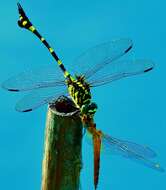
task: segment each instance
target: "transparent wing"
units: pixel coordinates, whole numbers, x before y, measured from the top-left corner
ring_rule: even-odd
[[[122,78],[140,74],[147,72],[153,69],[154,65],[154,63],[150,60],[139,59],[137,60],[125,60],[115,61],[105,67],[98,72],[97,75],[92,76],[89,81],[89,82],[93,87],[103,85]],[[108,74],[105,74],[106,73]]]
[[[159,171],[163,173],[164,169],[160,167],[160,164],[152,161],[150,159],[156,156],[156,153],[148,147],[140,145],[127,141],[122,140],[103,134],[102,137],[102,144],[103,148],[110,149],[110,155],[112,151],[113,152],[120,155],[124,157],[135,161],[141,163],[146,166]]]
[[[110,42],[104,43],[94,47],[88,50],[84,53],[79,56],[74,62],[72,66],[74,66],[73,74],[81,75],[84,74],[87,79],[96,74],[98,74],[96,73],[107,65],[111,63],[128,52],[132,47],[132,41],[129,39],[118,39]]]
[[[146,146],[140,145],[136,143],[124,140],[121,140],[108,135],[102,134],[102,139],[101,152],[105,154],[105,153],[111,155],[119,155],[124,157],[125,158],[132,160],[159,171],[163,173],[164,169],[160,167],[160,164],[152,161],[151,159],[152,159],[157,156],[155,152],[150,148]],[[88,144],[93,145],[92,140],[92,135],[88,133],[87,132],[86,138],[86,142],[88,142]]]
[[[118,142],[129,148],[132,150],[133,150],[138,154],[144,155],[144,157],[149,158],[153,158],[157,156],[155,152],[150,148],[146,146],[140,145],[136,143],[124,140],[120,140],[116,138],[111,137],[107,135],[103,135],[102,142],[102,152],[106,153],[107,154],[118,154],[119,152],[119,146],[115,147],[116,146],[110,146],[114,143],[112,142]],[[92,135],[87,132],[85,136],[86,136],[86,142],[91,145],[92,145]]]
[[[26,112],[31,111],[39,107],[44,104],[51,103],[49,102],[53,101],[58,98],[58,97],[67,93],[66,87],[64,86],[60,86],[62,87],[43,88],[37,90],[33,90],[32,92],[27,95],[24,96],[16,105],[16,110],[20,112]]]
[[[123,148],[127,148],[128,150],[132,150],[131,151],[136,153],[137,154],[142,155],[147,158],[153,158],[157,156],[155,152],[150,148],[146,146],[137,144],[137,143],[132,142],[124,140],[122,140],[108,136],[109,135],[103,135],[102,143],[103,143],[102,145],[105,152],[109,152],[111,151],[118,154],[120,150],[120,152],[120,154],[123,153],[123,151],[121,153],[121,151]],[[125,151],[124,154],[126,154],[126,152]],[[111,144],[111,148],[110,146]]]
[[[45,67],[31,71],[27,71],[19,74],[19,75],[12,77],[5,81],[2,85],[2,87],[10,91],[24,91],[42,88],[57,86],[61,86],[65,85],[63,74],[60,70],[57,69],[55,65],[52,65]]]

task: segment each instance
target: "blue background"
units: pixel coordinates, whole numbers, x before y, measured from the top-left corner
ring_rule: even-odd
[[[163,0],[154,1],[134,0],[102,0],[80,1],[72,0],[68,1],[62,0],[60,1],[48,0],[44,2],[28,0],[20,2],[35,25],[38,26],[39,30],[51,43],[66,64],[72,64],[72,60],[83,51],[92,46],[115,38],[124,37],[128,37],[132,39],[134,43],[134,50],[131,56],[141,58],[150,58],[155,62],[156,66],[154,70],[147,74],[118,81],[109,85],[98,88],[93,91],[94,99],[97,103],[99,107],[96,117],[97,126],[105,132],[115,137],[126,139],[137,142],[141,144],[146,144],[156,150],[159,156],[158,160],[166,169],[166,153],[165,149],[166,143],[165,137],[166,131],[166,119],[165,115],[166,103],[165,99],[166,95],[165,84],[166,80],[165,76],[166,68],[165,60],[166,40],[166,30],[165,23],[166,13],[165,9],[166,5]],[[1,189],[9,190],[10,189],[19,190],[40,189],[41,177],[41,166],[43,150],[44,131],[47,105],[33,112],[24,114],[18,113],[13,109],[16,102],[24,94],[10,93],[0,89],[0,117],[1,121],[0,130],[0,179]],[[22,71],[53,62],[52,58],[45,49],[34,36],[28,32],[20,29],[17,25],[18,15],[15,1],[1,1],[0,12],[1,23],[0,38],[0,83],[9,77]],[[123,190],[166,189],[166,174],[157,172],[151,169],[117,156],[108,156],[102,155],[100,176],[99,189]],[[93,189],[93,159],[92,148],[85,143],[83,146],[83,167],[81,181],[81,185],[83,190]]]

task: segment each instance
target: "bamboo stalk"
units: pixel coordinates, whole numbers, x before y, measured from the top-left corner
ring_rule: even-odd
[[[74,106],[72,101],[62,95],[56,102],[50,104],[48,109],[46,125],[45,134],[45,144],[43,161],[42,170],[42,185],[41,190],[78,190],[80,183],[80,173],[82,166],[82,157],[81,153],[82,137],[82,123],[77,110]]]

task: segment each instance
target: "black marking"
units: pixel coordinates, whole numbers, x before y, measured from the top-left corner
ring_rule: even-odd
[[[42,37],[39,32],[35,29],[35,31],[33,32],[41,41]],[[45,39],[44,41],[41,42],[48,48],[46,49],[48,49],[52,48],[51,47]],[[54,57],[57,62],[59,59],[55,52],[54,51],[51,53],[53,57]]]
[[[26,20],[22,19],[24,20],[20,20],[18,21],[18,25],[22,28],[28,29],[29,31],[29,29],[32,25],[32,23],[27,20]],[[27,21],[26,25],[23,25],[23,22],[26,21]]]
[[[42,38],[42,37],[39,32],[35,29],[33,33],[40,39]]]
[[[32,111],[32,109],[28,109],[23,111],[21,112],[28,112]]]
[[[66,70],[63,64],[59,65],[63,72],[67,71]]]
[[[127,50],[126,49],[124,53],[126,53],[132,48],[132,44]]]
[[[19,13],[22,17],[27,18],[27,17],[21,5],[19,4],[21,3],[17,3]]]
[[[35,29],[35,31],[33,32],[41,41],[42,37],[39,32]],[[48,51],[51,47],[45,39],[44,41],[41,42],[47,47]],[[55,52],[54,51],[51,53],[53,57],[54,57],[57,62],[59,59]]]
[[[43,41],[42,41],[45,46],[49,49],[50,47],[47,41],[45,40]]]
[[[55,52],[54,51],[51,53],[53,57],[54,57],[57,62],[59,59]]]
[[[153,67],[150,68],[145,70],[143,71],[146,72],[147,72],[153,69]]]
[[[18,92],[20,90],[16,89],[8,89],[8,91]]]
[[[18,2],[17,4],[19,13],[22,18],[22,19],[18,21],[18,24],[21,28],[30,29],[28,28],[32,26],[32,24],[29,20],[24,11],[22,7]],[[25,21],[27,21],[27,23],[24,27],[23,23]]]
[[[21,21],[19,19],[18,23],[19,27],[24,28],[24,26],[23,26]]]
[[[32,24],[26,15],[22,7],[19,3],[17,3],[18,9],[20,16],[20,20],[18,21],[18,25],[21,27],[29,30],[37,36],[42,42],[47,48],[50,51],[50,47],[52,49],[51,47],[46,40],[42,40],[44,41],[41,40],[42,38],[42,37],[39,32],[35,29],[35,26],[34,28],[35,30],[33,31],[29,28],[33,26]],[[56,61],[57,61],[58,63],[59,59],[57,55],[53,50],[52,52],[50,52],[51,54]],[[61,64],[60,66],[64,73],[66,70],[64,66],[64,65]],[[26,21],[27,22],[24,26],[23,23]],[[69,74],[68,76],[70,76]]]

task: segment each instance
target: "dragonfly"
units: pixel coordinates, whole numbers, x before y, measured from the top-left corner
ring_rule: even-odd
[[[141,59],[131,60],[121,60],[121,57],[128,53],[132,49],[133,45],[132,41],[126,38],[113,40],[96,46],[88,50],[79,56],[74,62],[75,71],[70,73],[66,68],[54,50],[45,39],[38,31],[27,16],[21,5],[18,3],[19,18],[18,23],[19,26],[32,32],[42,43],[48,50],[56,62],[62,73],[55,69],[55,65],[51,65],[43,68],[32,71],[22,73],[10,78],[3,83],[2,87],[7,90],[13,92],[30,92],[29,94],[24,96],[16,105],[16,110],[20,112],[30,112],[45,104],[55,101],[59,96],[68,93],[75,105],[80,111],[80,116],[86,130],[92,135],[94,154],[94,185],[96,190],[98,184],[99,178],[100,156],[101,146],[106,149],[111,153],[115,153],[131,160],[134,160],[158,171],[163,172],[164,170],[160,165],[152,160],[157,155],[154,151],[148,147],[127,141],[118,139],[103,133],[102,131],[97,129],[94,120],[94,116],[97,110],[97,104],[92,101],[91,88],[105,85],[117,80],[128,77],[149,72],[154,68],[154,63],[150,60]]]

